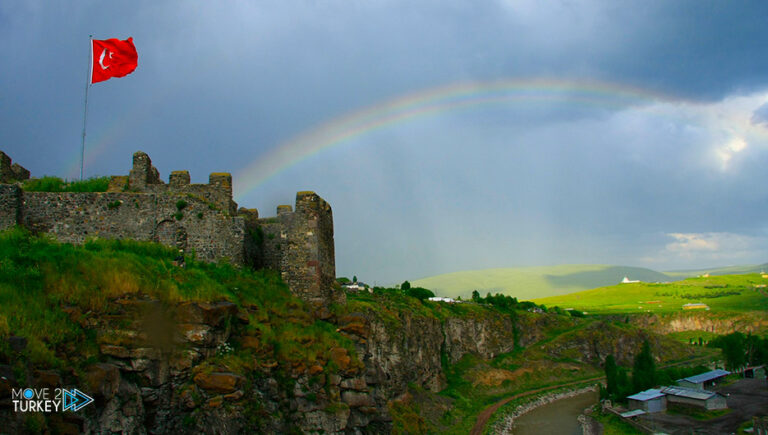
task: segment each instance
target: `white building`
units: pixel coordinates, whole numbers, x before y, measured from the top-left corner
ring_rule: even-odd
[[[431,297],[427,299],[430,301],[438,302],[455,303],[460,302],[456,300],[448,297],[442,297],[434,296],[436,297]]]

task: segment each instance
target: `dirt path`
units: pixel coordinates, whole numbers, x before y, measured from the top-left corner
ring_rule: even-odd
[[[475,424],[470,433],[472,435],[482,435],[485,426],[492,415],[496,411],[501,407],[514,400],[535,394],[565,387],[598,381],[602,381],[606,378],[603,376],[583,380],[575,381],[527,391],[503,399],[484,409],[478,416]],[[698,361],[711,358],[708,356],[704,357],[699,357],[684,361],[665,365],[658,368],[666,368],[681,365],[694,363]]]

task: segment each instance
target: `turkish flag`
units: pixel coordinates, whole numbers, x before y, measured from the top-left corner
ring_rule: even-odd
[[[131,37],[126,40],[113,39],[103,40],[92,40],[92,52],[91,83],[105,81],[114,77],[123,77],[133,72],[137,66],[137,62],[138,56]]]

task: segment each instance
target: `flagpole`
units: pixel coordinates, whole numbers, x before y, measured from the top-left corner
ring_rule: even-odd
[[[88,98],[88,93],[91,83],[93,60],[93,50],[92,35],[89,35],[89,58],[87,72],[87,77],[85,91],[84,113],[83,122],[81,154],[80,180],[83,181],[84,169],[84,156],[86,133]]]

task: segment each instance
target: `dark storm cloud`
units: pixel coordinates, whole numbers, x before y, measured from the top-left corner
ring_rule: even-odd
[[[205,182],[210,171],[239,171],[297,135],[342,115],[417,91],[458,82],[534,77],[616,83],[666,94],[671,100],[645,99],[630,107],[588,107],[566,98],[535,105],[511,103],[419,117],[357,137],[292,166],[249,192],[235,192],[242,205],[260,207],[262,215],[272,215],[276,204],[290,202],[296,190],[315,189],[334,206],[339,274],[355,274],[368,280],[390,281],[465,268],[566,262],[641,263],[659,267],[696,265],[697,257],[680,254],[697,246],[739,247],[739,261],[761,261],[762,250],[744,258],[745,246],[765,235],[762,222],[768,191],[753,182],[768,162],[764,129],[768,62],[765,2],[668,1],[598,2],[488,1],[392,1],[153,2],[3,2],[0,6],[0,148],[35,174],[76,175],[78,165],[88,33],[98,38],[133,36],[139,52],[139,67],[133,75],[93,86],[90,92],[87,175],[128,173],[131,152],[146,150],[165,177],[171,170],[189,169],[195,182]]]

